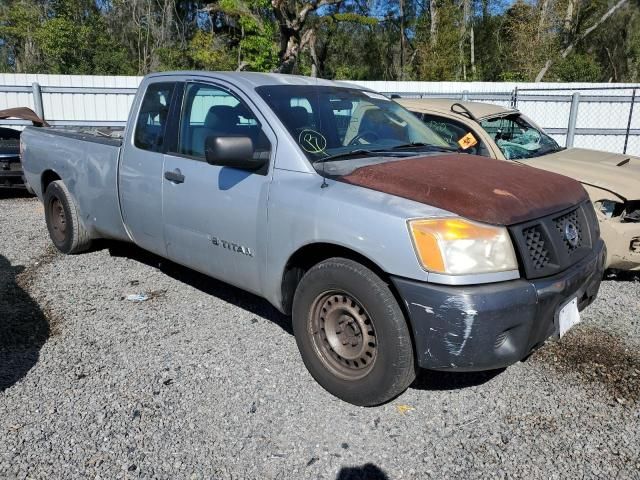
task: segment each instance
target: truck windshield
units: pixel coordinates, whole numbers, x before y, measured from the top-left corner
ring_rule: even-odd
[[[543,131],[530,123],[520,114],[509,114],[509,115],[481,120],[481,125],[494,140],[504,155],[506,159],[524,159],[536,157],[550,153],[556,152],[562,149],[557,142]]]
[[[440,136],[430,129],[412,114],[395,102],[380,94],[359,89],[328,86],[287,85],[257,87],[256,91],[268,104],[308,157],[312,162],[330,158],[347,158],[350,152],[364,154],[389,150],[395,147],[406,148],[413,145],[417,148],[437,147],[446,149],[448,145]]]

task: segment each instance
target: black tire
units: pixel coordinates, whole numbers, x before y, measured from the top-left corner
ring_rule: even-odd
[[[46,224],[52,241],[56,248],[66,254],[74,254],[82,252],[88,249],[91,244],[91,239],[80,219],[76,205],[68,190],[62,181],[57,180],[50,183],[47,187],[44,196],[44,204]]]
[[[295,292],[292,311],[293,329],[297,344],[306,367],[317,382],[330,393],[347,402],[362,406],[376,406],[393,399],[408,388],[416,376],[413,346],[408,326],[404,315],[388,285],[370,269],[357,262],[343,258],[331,258],[312,267],[302,278]]]

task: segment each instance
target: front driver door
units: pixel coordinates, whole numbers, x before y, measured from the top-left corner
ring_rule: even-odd
[[[271,130],[265,129],[247,103],[225,86],[202,83],[188,83],[185,89],[178,136],[174,151],[167,153],[164,159],[163,210],[166,250],[172,260],[253,292],[259,292],[260,278],[266,259],[266,239],[267,201],[270,175],[268,168],[255,172],[211,165],[205,161],[205,141],[208,136],[248,136],[252,138],[257,155],[270,156],[273,143],[267,136],[275,139]]]

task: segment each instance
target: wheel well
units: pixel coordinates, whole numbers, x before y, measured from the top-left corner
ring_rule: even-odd
[[[49,184],[53,182],[54,181],[61,180],[60,176],[57,173],[52,170],[46,170],[42,175],[42,188],[41,192],[43,196]]]
[[[298,250],[292,255],[287,263],[283,274],[281,290],[282,292],[282,304],[283,310],[286,314],[290,314],[292,306],[294,294],[298,284],[303,276],[310,268],[326,259],[336,257],[347,258],[362,264],[376,273],[381,278],[388,283],[393,292],[397,297],[397,293],[387,274],[377,265],[365,256],[349,248],[333,244],[325,243],[315,243],[303,247]]]

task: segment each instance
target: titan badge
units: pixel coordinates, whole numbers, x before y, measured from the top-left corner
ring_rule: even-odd
[[[233,252],[242,254],[253,258],[253,251],[248,247],[237,244],[236,243],[220,239],[214,236],[209,236],[211,243],[216,246],[227,249]]]

